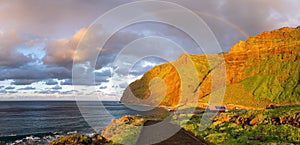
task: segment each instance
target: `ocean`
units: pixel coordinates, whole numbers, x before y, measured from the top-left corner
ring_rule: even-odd
[[[130,109],[116,101],[102,101],[103,106],[99,107],[99,102],[81,102],[80,108],[83,110],[88,110],[88,117],[84,118],[81,113],[77,105],[76,101],[0,101],[0,144],[45,144],[50,141],[61,136],[71,134],[81,134],[90,135],[106,127],[110,123],[113,118],[119,118],[125,115],[131,115],[142,114],[140,112]],[[88,124],[85,119],[88,119]]]

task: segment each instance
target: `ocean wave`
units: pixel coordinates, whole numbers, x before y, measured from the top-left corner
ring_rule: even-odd
[[[40,145],[44,145],[53,140],[66,135],[71,135],[79,133],[76,131],[71,131],[63,133],[62,131],[58,131],[60,132],[46,133],[40,133],[32,135],[12,135],[4,136],[0,137],[0,144],[11,145],[25,145],[29,144]],[[89,133],[85,135],[93,135],[93,133]]]

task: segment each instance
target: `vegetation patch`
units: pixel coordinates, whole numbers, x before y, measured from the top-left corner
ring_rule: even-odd
[[[124,116],[117,120],[112,120],[112,121],[101,133],[103,136],[113,141],[114,142],[122,144],[134,144],[137,140],[139,136],[140,132],[145,121],[145,120],[143,117],[139,116]]]
[[[111,142],[113,141],[108,140],[102,136],[98,134],[96,134],[91,137],[82,135],[75,135],[65,136],[52,141],[47,144],[48,145],[119,145],[116,143]]]
[[[287,105],[279,108],[262,110],[253,110],[245,111],[247,110],[234,111],[220,114],[213,119],[213,123],[207,128],[203,131],[200,131],[200,123],[202,116],[202,114],[193,115],[190,119],[182,122],[186,122],[183,124],[181,124],[185,129],[191,131],[196,135],[204,137],[204,139],[217,144],[290,144],[288,143],[296,144],[300,144],[300,105]]]

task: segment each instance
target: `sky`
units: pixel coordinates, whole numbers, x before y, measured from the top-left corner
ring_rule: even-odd
[[[119,6],[134,1],[128,0],[92,0],[88,1],[80,0],[55,0],[43,1],[37,0],[15,1],[6,1],[2,0],[0,3],[0,100],[64,100],[74,99],[79,92],[72,84],[72,74],[73,62],[77,46],[88,30],[89,26],[98,18],[110,10]],[[168,1],[173,2],[189,9],[202,18],[207,24],[215,35],[220,44],[223,51],[225,52],[229,51],[231,46],[241,40],[245,40],[247,37],[259,34],[264,31],[271,30],[287,26],[290,27],[296,27],[300,25],[300,19],[299,0],[187,0],[183,1],[179,0]],[[153,67],[167,61],[156,57],[146,57],[133,64],[130,72],[122,79],[127,81],[115,84],[112,79],[112,74],[117,74],[121,72],[113,72],[113,63],[117,56],[125,46],[136,40],[141,38],[154,36],[168,39],[177,43],[189,53],[197,54],[202,52],[198,49],[199,47],[189,35],[178,29],[166,24],[154,22],[146,22],[129,25],[123,28],[112,35],[101,50],[95,69],[91,72],[95,75],[95,86],[87,86],[85,83],[79,85],[82,87],[93,87],[99,98],[105,100],[117,100],[121,96],[123,91],[129,83],[141,77],[142,74]],[[118,16],[113,16],[110,23],[114,23],[114,19],[118,19]],[[172,48],[165,48],[171,54],[172,54]],[[105,32],[105,29],[100,29],[98,33]],[[86,92],[86,95],[92,92]]]

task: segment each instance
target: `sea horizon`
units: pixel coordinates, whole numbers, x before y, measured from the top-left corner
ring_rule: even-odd
[[[52,140],[65,135],[78,134],[91,135],[103,129],[115,118],[119,118],[125,115],[133,115],[140,114],[139,112],[130,109],[117,101],[101,101],[103,106],[101,107],[97,107],[100,101],[78,101],[83,102],[87,105],[79,106],[88,108],[90,114],[87,116],[82,115],[78,106],[77,105],[76,100],[52,100],[48,101],[44,100],[15,100],[13,101],[0,101],[0,125],[0,143],[15,143],[44,144]],[[97,124],[97,127],[92,125]]]

